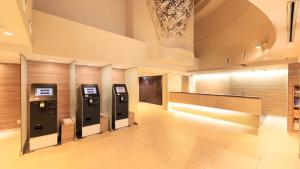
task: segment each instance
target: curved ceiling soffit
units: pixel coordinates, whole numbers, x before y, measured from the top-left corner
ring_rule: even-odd
[[[195,0],[194,3],[194,14],[195,20],[200,19],[208,15],[214,11],[221,5],[223,4],[225,0]]]
[[[199,32],[198,36],[196,36],[197,40],[200,39],[198,40],[206,39],[217,34],[221,32],[240,18],[241,18],[242,14],[244,13],[249,9],[250,5],[247,1],[248,0],[240,0],[238,7],[230,10],[231,11],[227,11],[231,5],[232,3],[228,1],[225,2],[212,11],[205,17],[199,18],[195,18],[195,26],[201,29],[201,33],[200,31],[196,32],[197,33]],[[209,28],[204,31],[203,32],[201,28],[205,28],[205,27]],[[225,10],[226,12],[226,17],[223,15],[219,15],[221,14],[225,14]],[[214,21],[217,20],[217,22]]]
[[[235,53],[236,56],[232,57],[232,64],[244,64],[255,60],[262,56],[266,49],[271,49],[275,42],[277,36],[276,29],[274,25],[269,18],[265,13],[247,0],[231,0],[221,4],[218,8],[201,20],[195,20],[195,54],[201,57],[205,57],[200,54],[205,54],[204,50],[216,50],[219,46],[210,46],[204,43],[210,43],[214,45],[219,45],[214,42],[209,39],[217,39],[218,35],[221,39],[225,40],[229,38],[229,35],[234,35],[234,33],[231,33],[228,35],[229,29],[240,33],[247,32],[249,39],[249,43],[248,41],[238,36],[237,37],[238,33],[233,38],[236,44],[231,46],[225,43],[219,44],[220,45],[228,46],[228,48],[236,48],[234,53],[233,51],[229,54]],[[259,53],[252,50],[254,49],[258,42],[262,47],[262,52]],[[221,58],[224,60],[228,58],[228,56],[224,47],[220,48],[225,51],[213,54],[225,54]],[[258,35],[255,35],[256,31],[246,30],[252,28],[260,29]],[[260,35],[260,37],[257,37],[257,41],[250,36],[248,34],[251,34],[252,32],[254,37]],[[240,39],[244,40],[243,46],[238,44]],[[258,22],[263,24],[255,26],[256,22],[255,18]],[[252,17],[248,21],[253,23],[244,22],[247,21],[247,17]],[[239,6],[239,8],[229,8],[233,6]],[[241,27],[239,28],[243,30],[238,30],[237,27]],[[227,16],[221,15],[227,13]],[[214,21],[218,18],[218,22]],[[249,28],[244,26],[249,25]],[[203,47],[199,46],[200,43]],[[248,55],[246,59],[246,57],[242,57]],[[258,19],[253,17],[258,17]],[[238,23],[240,22],[244,24]],[[214,57],[215,59],[219,59]],[[232,10],[237,9],[239,10]],[[206,56],[211,57],[213,56]]]

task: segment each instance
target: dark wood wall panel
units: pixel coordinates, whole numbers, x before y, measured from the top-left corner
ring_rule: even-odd
[[[29,61],[28,64],[28,92],[30,92],[30,88],[31,84],[36,83],[46,83],[57,84],[58,91],[57,95],[58,103],[58,117],[59,119],[63,118],[71,116],[70,115],[70,106],[69,108],[70,100],[70,91],[69,87],[70,81],[70,65],[66,64],[51,63],[47,62],[43,62]]]
[[[139,101],[144,102],[155,104],[162,105],[162,76],[149,76],[147,77],[139,77]]]
[[[0,130],[4,130],[8,129],[17,128],[19,127],[19,123],[18,125],[17,122],[20,118],[20,65],[18,64],[0,64]]]

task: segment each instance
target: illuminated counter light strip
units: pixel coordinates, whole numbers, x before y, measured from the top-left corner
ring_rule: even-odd
[[[209,124],[227,127],[233,127],[238,129],[238,131],[246,132],[250,134],[258,134],[258,128],[245,125],[237,123],[230,122],[222,120],[212,118],[188,113],[175,110],[169,110],[169,112],[170,112],[181,118],[187,119],[192,121],[196,121],[201,123],[204,124]]]
[[[174,112],[174,111],[203,116],[227,121],[246,125],[254,127],[258,127],[261,123],[261,102],[259,98],[253,97],[247,97],[224,95],[211,95],[205,94],[189,93],[171,92],[170,94],[169,111]]]

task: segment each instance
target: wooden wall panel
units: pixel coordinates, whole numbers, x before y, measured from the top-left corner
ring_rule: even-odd
[[[62,64],[54,63],[43,62],[29,61],[28,64],[28,91],[30,94],[30,88],[31,84],[36,83],[46,83],[57,84],[58,91],[58,118],[60,119],[68,117],[70,117],[70,105],[69,107],[70,101],[70,91],[69,87],[70,75],[70,65],[66,64]]]
[[[195,91],[201,93],[218,94],[230,94],[230,81],[229,76],[219,76],[221,77],[209,78],[201,78],[196,80],[196,82]]]
[[[139,101],[142,102],[150,103],[160,105],[162,105],[162,83],[162,76],[146,76],[144,77],[139,77]]]
[[[230,93],[236,95],[242,95],[257,96],[261,97],[262,105],[262,114],[270,114],[283,116],[287,116],[287,106],[288,108],[287,99],[288,99],[287,94],[287,73],[279,73],[275,75],[266,76],[246,77],[240,77],[231,76],[230,81]]]
[[[76,68],[76,80],[77,88],[78,88],[80,84],[98,84],[100,90],[101,84],[101,69],[100,67],[82,66],[77,65]]]
[[[80,84],[98,84],[98,86],[100,94],[100,100],[103,98],[102,95],[103,94],[101,86],[101,69],[100,67],[84,66],[77,65],[76,68],[76,90],[78,91],[79,86],[80,88]],[[100,103],[100,112],[102,112],[102,103]],[[77,94],[77,92],[75,93]]]
[[[112,69],[112,80],[113,84],[125,84],[125,70],[121,69]]]
[[[20,126],[17,122],[20,118],[20,65],[18,64],[0,64],[0,130],[4,130],[8,129],[17,128]]]
[[[287,111],[288,103],[287,89],[288,77],[286,69],[281,69],[276,72],[277,70],[273,73],[268,72],[266,75],[258,74],[260,75],[251,75],[251,73],[243,75],[243,74],[238,75],[234,73],[227,76],[218,76],[214,78],[214,74],[206,79],[201,79],[201,78],[196,81],[196,92],[204,93],[217,94],[225,94],[253,96],[257,96],[261,97],[262,103],[262,114],[271,114],[285,116],[287,115],[288,109]]]

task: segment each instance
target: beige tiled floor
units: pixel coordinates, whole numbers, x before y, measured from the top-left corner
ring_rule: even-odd
[[[16,131],[0,133],[0,168],[3,169],[196,169],[200,168],[219,169],[300,169],[300,160],[298,159],[299,141],[297,136],[293,135],[288,135],[286,131],[286,119],[281,117],[269,116],[266,120],[261,128],[258,136],[245,133],[248,129],[242,126],[190,115],[162,111],[159,107],[145,104],[140,104],[140,111],[136,115],[136,121],[140,124],[137,126],[123,129],[110,133],[92,136],[81,140],[77,142],[71,142],[58,146],[43,149],[27,154],[23,156],[19,156],[20,133]]]

